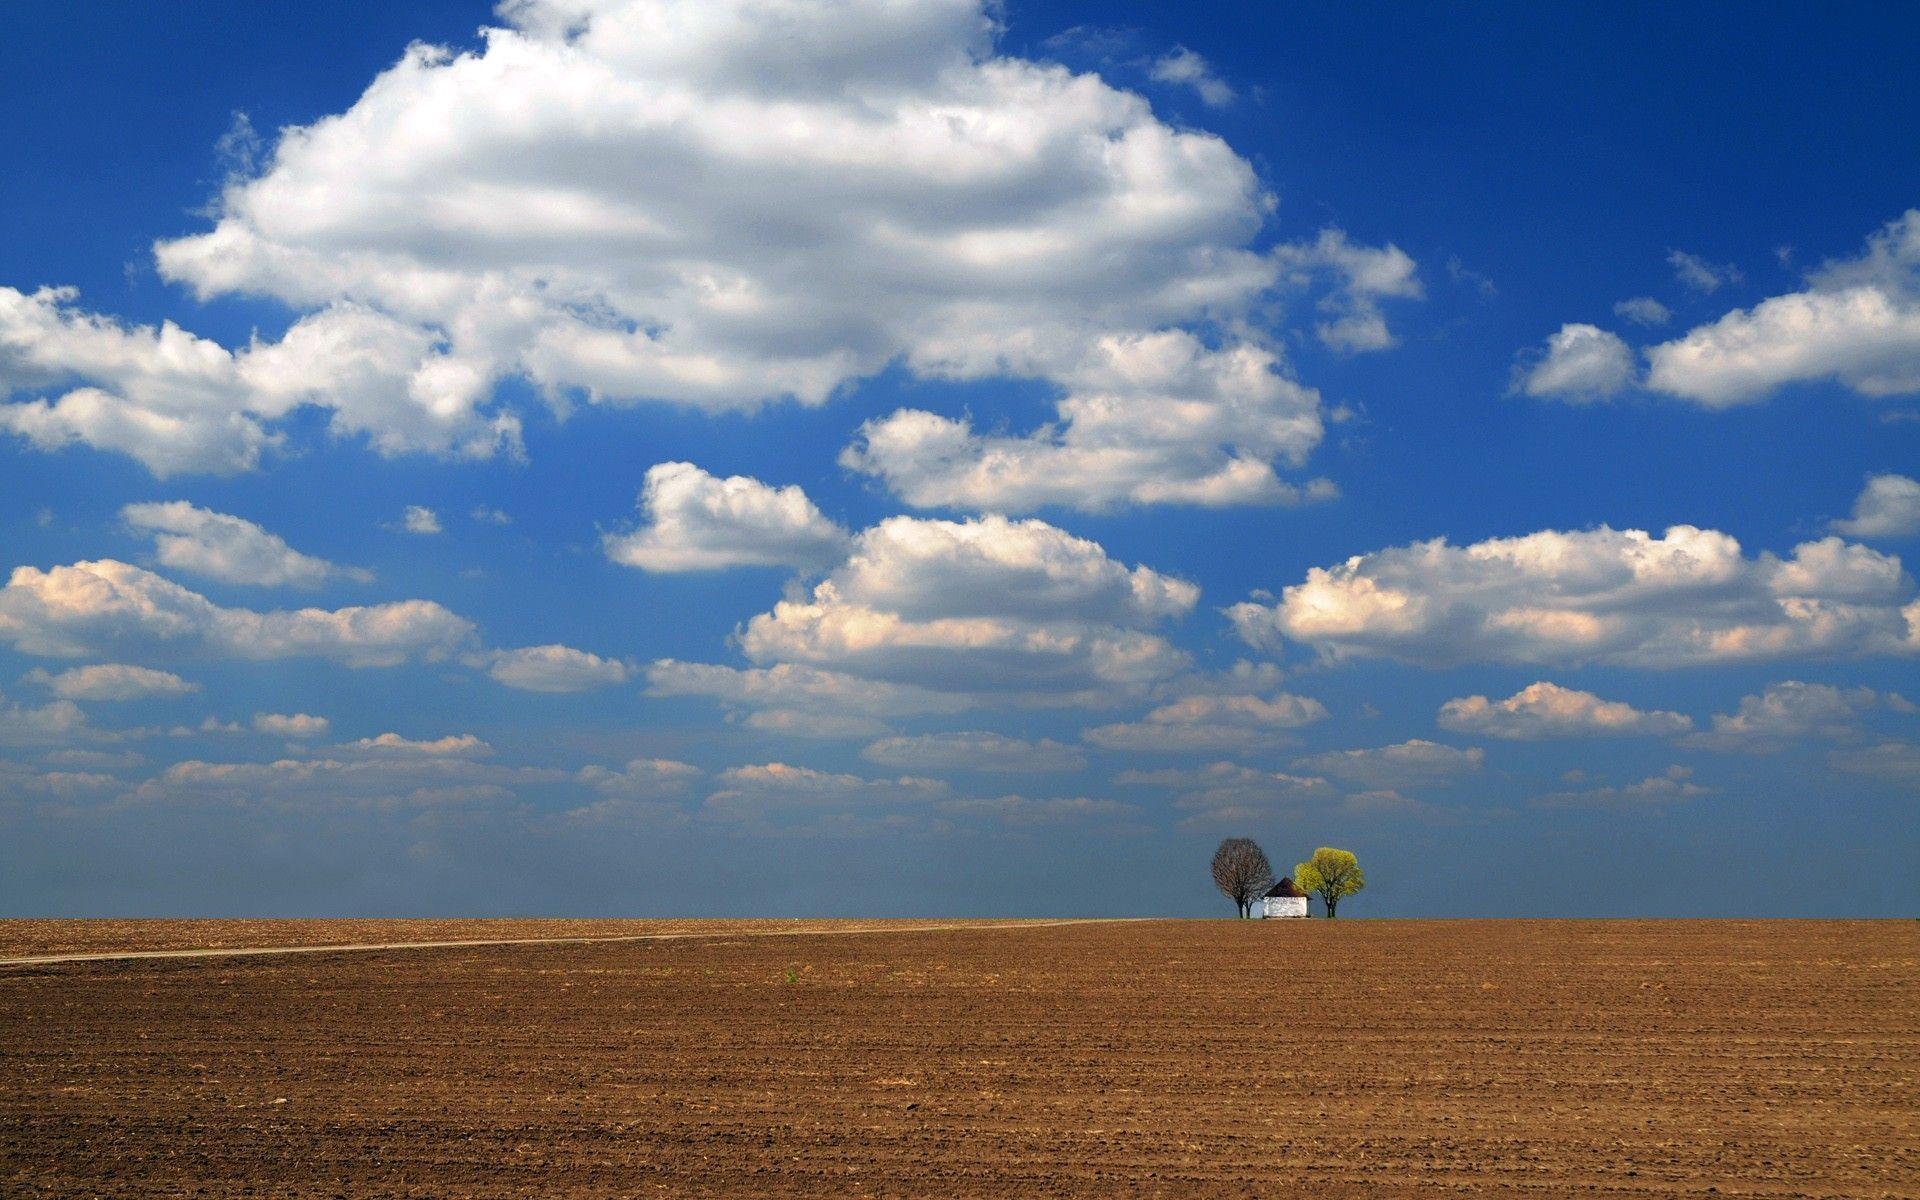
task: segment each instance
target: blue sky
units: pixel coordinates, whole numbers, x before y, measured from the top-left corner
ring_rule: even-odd
[[[1920,488],[1920,94],[1890,9],[1680,8],[1053,5],[939,0],[880,8],[528,0],[524,4],[16,12],[0,53],[0,213],[0,567],[0,909],[10,913],[1205,914],[1221,910],[1203,867],[1219,837],[1255,836],[1283,871],[1322,843],[1357,851],[1372,881],[1349,915],[1910,914],[1918,901]]]

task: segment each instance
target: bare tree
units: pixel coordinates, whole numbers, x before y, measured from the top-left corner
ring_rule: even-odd
[[[1255,842],[1247,838],[1229,838],[1222,841],[1212,860],[1212,878],[1219,890],[1235,903],[1241,917],[1249,916],[1252,901],[1270,887],[1274,879],[1268,858]]]

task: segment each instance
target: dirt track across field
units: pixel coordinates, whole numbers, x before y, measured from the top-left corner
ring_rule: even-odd
[[[200,959],[145,959],[0,968],[0,1196],[372,1197],[889,1196],[1920,1196],[1920,925],[1912,922],[1216,922],[895,929],[855,936],[751,936],[790,923],[710,924],[696,937]],[[99,935],[0,929],[0,954],[100,946]],[[372,940],[472,941],[528,935],[485,921]],[[364,940],[339,928],[228,941],[228,947]],[[133,949],[185,949],[155,925]]]
[[[744,929],[711,928],[563,934],[553,933],[444,940],[403,940],[366,942],[314,941],[277,944],[153,949],[122,948],[86,951],[69,950],[20,956],[0,956],[0,968],[155,959],[197,959],[269,956],[296,954],[323,954],[671,940],[720,937],[807,937],[899,934],[902,930],[939,931],[1042,928],[1110,919],[1090,919],[862,924],[851,922],[761,922]],[[645,926],[652,923],[607,921],[608,926]]]

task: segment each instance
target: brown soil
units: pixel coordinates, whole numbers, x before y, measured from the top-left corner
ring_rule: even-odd
[[[196,949],[551,938],[609,938],[667,934],[818,931],[886,924],[903,929],[955,923],[936,921],[646,919],[399,919],[0,919],[0,959],[58,954],[162,951]],[[968,924],[1017,923],[981,921]]]
[[[506,1197],[535,1196],[1567,1196],[1920,1196],[1920,923],[1216,921],[762,937],[743,925],[700,939],[0,968],[0,1196]],[[491,936],[494,923],[462,923],[454,936]],[[336,928],[324,941],[369,940]]]

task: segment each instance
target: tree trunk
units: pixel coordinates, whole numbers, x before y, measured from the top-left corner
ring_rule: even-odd
[[[1324,898],[1324,903],[1327,910],[1327,916],[1330,920],[1337,916],[1337,898]]]

